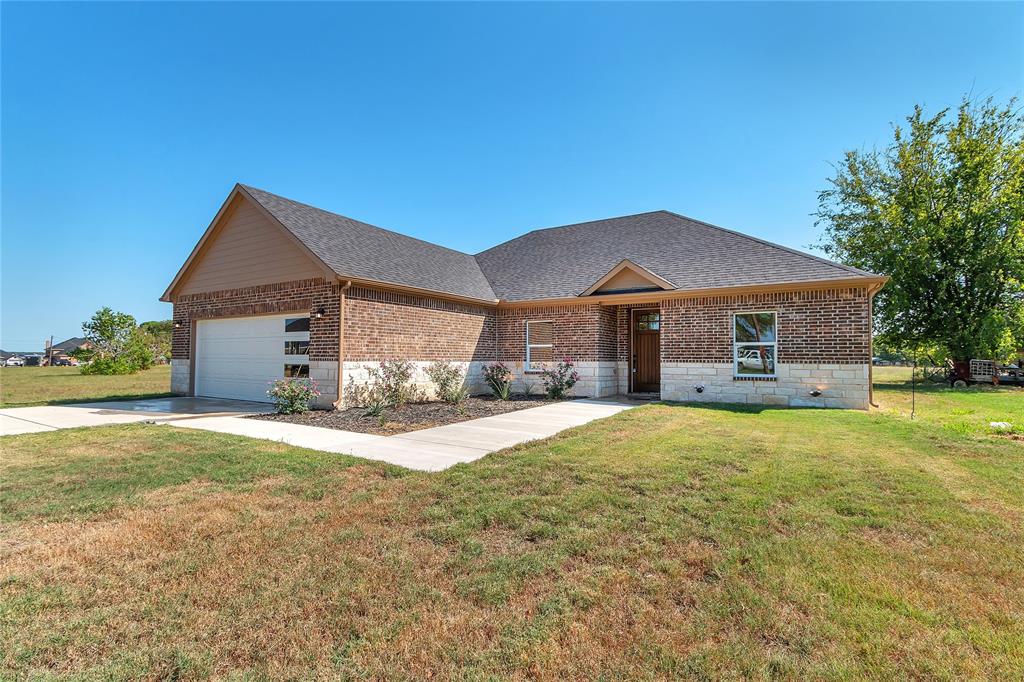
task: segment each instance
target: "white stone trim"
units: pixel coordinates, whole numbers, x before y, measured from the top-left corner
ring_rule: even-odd
[[[171,392],[178,395],[188,395],[190,392],[191,370],[191,361],[188,359],[171,359]]]
[[[661,398],[665,400],[703,402],[723,402],[803,407],[825,407],[867,409],[869,404],[869,369],[867,364],[856,365],[819,363],[796,363],[776,364],[776,380],[734,380],[732,363],[681,363],[663,362],[661,366]],[[812,390],[822,391],[819,397],[809,395]],[[703,391],[697,392],[697,386],[703,386]]]

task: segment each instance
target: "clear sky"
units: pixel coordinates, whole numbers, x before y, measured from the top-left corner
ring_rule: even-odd
[[[2,274],[0,347],[7,350],[40,350],[45,336],[72,337],[92,312],[105,304],[143,320],[170,318],[170,306],[157,301],[236,180],[472,254],[530,229],[664,208],[805,250],[819,239],[812,216],[818,193],[844,149],[879,146],[916,102],[933,109],[955,105],[964,92],[1006,99],[1024,90],[1024,4],[283,4],[201,3],[3,4],[2,12]]]

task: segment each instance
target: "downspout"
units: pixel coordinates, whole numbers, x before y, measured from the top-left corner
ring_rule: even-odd
[[[874,401],[873,378],[873,299],[876,293],[881,289],[882,285],[878,285],[869,290],[869,299],[868,303],[869,311],[869,361],[868,365],[869,371],[869,405],[876,408],[881,407]]]
[[[352,284],[351,280],[346,280],[340,288],[339,297],[338,359],[337,376],[337,398],[333,405],[335,410],[342,410],[344,401],[343,390],[344,335],[345,319],[345,312],[346,292]]]

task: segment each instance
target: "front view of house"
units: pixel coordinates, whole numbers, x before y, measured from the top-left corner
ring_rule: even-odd
[[[237,184],[161,299],[174,303],[172,389],[179,394],[265,401],[268,383],[283,377],[311,377],[320,385],[320,407],[342,406],[353,388],[368,381],[367,368],[385,359],[411,360],[419,370],[418,382],[428,385],[423,369],[437,359],[463,364],[472,390],[482,392],[481,367],[499,360],[514,369],[517,390],[540,389],[540,369],[567,357],[579,368],[576,395],[655,394],[666,400],[709,401],[779,405],[866,408],[870,402],[871,300],[886,278],[665,211],[653,212],[534,231],[471,256],[245,186]]]

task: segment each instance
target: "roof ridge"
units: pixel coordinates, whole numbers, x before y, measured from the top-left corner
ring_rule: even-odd
[[[661,212],[717,230],[741,237],[767,246],[812,259],[822,263],[861,275],[876,276],[874,273],[840,263],[776,243],[734,230],[726,228],[698,219],[687,216],[665,209],[656,212]]]
[[[467,253],[453,248],[429,241],[388,228],[384,228],[368,222],[302,202],[266,190],[241,183],[237,183],[246,190],[254,190],[300,206],[358,223],[407,239],[409,239],[438,248],[475,259],[474,254]]]
[[[635,213],[596,219],[567,224],[534,229],[512,238],[499,243],[482,251],[474,255],[478,256],[508,243],[535,233],[579,226],[641,216],[662,212],[668,212],[663,210],[654,210],[652,211],[644,211]]]

